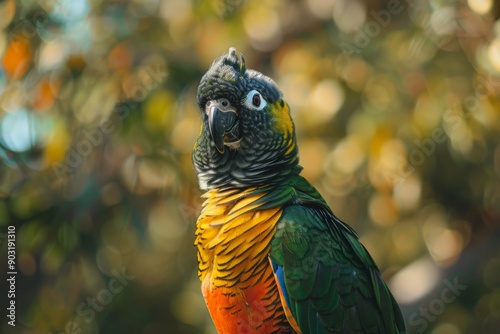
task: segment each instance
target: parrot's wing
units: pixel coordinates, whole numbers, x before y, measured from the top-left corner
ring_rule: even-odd
[[[280,291],[281,298],[291,324],[299,327],[302,334],[331,333],[404,333],[404,322],[398,306],[392,295],[380,276],[379,271],[370,255],[359,241],[355,232],[331,213],[323,204],[311,201],[297,203],[286,207],[278,224],[270,255],[271,262]]]

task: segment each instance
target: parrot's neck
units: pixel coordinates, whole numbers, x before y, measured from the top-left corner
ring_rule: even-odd
[[[218,190],[222,191],[236,188],[242,191],[252,187],[266,185],[277,185],[282,183],[291,177],[299,174],[303,167],[297,166],[290,170],[281,170],[273,171],[272,175],[268,175],[265,173],[253,173],[253,179],[247,179],[244,174],[240,174],[244,171],[238,170],[233,172],[229,171],[230,172],[220,175],[215,175],[202,172],[198,174],[199,187],[204,190]]]
[[[287,143],[280,147],[273,149],[256,151],[254,147],[255,143],[245,142],[245,138],[238,149],[226,147],[223,153],[218,152],[214,146],[203,135],[195,147],[193,154],[193,161],[197,174],[200,188],[204,190],[217,189],[222,190],[235,188],[244,189],[254,187],[261,187],[265,185],[280,184],[292,177],[300,174],[302,168],[299,164],[298,151],[294,140],[290,139]]]

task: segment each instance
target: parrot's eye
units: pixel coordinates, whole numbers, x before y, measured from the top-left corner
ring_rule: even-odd
[[[266,106],[267,102],[257,90],[253,90],[248,93],[244,102],[245,106],[246,106],[251,109],[257,110],[261,110]]]
[[[255,107],[259,107],[261,103],[261,99],[259,93],[258,95],[257,93],[253,95],[252,102]]]

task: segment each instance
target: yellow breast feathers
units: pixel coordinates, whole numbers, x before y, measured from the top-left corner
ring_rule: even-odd
[[[213,190],[209,191],[203,196],[206,200],[203,205],[202,211],[197,223],[197,227],[195,244],[198,250],[199,276],[202,282],[209,273],[214,287],[232,287],[236,285],[241,289],[245,289],[254,285],[261,279],[269,263],[267,258],[272,238],[275,232],[277,222],[281,215],[281,208],[275,208],[259,210],[261,204],[257,201],[266,194],[262,192],[255,193],[256,187],[243,191],[234,189],[221,192]]]

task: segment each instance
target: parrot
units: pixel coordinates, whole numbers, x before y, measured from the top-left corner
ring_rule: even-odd
[[[328,333],[405,333],[404,321],[397,302],[381,277],[379,269],[353,229],[334,215],[327,203],[315,188],[301,174],[295,128],[289,107],[275,81],[258,71],[246,68],[244,56],[231,47],[228,52],[217,58],[200,80],[196,94],[196,103],[202,117],[200,134],[194,145],[192,159],[200,189],[204,191],[201,211],[196,223],[195,242],[201,291],[210,315],[218,333],[226,334],[267,333],[299,333],[303,334]]]

